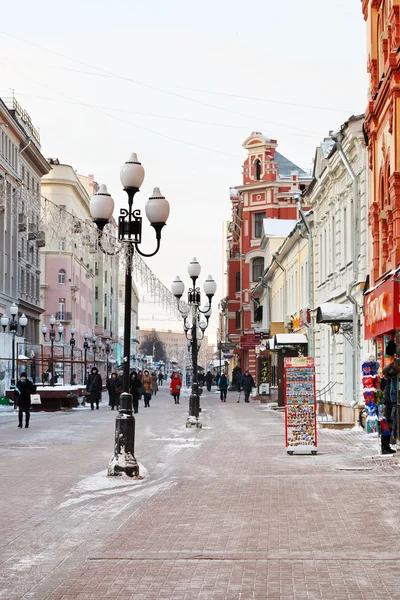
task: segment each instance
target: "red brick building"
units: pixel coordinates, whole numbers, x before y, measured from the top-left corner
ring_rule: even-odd
[[[369,97],[365,117],[365,131],[368,142],[369,162],[369,181],[370,277],[369,284],[365,299],[365,335],[367,339],[375,338],[378,355],[382,353],[387,339],[397,337],[400,343],[400,332],[398,320],[398,307],[394,301],[399,295],[400,246],[400,0],[361,0],[363,13],[367,26],[368,51],[367,68],[369,75]]]
[[[237,359],[242,369],[248,368],[255,375],[255,349],[254,328],[261,326],[262,316],[260,310],[251,299],[251,292],[264,271],[264,254],[260,247],[264,219],[298,219],[298,212],[295,195],[311,182],[311,176],[282,155],[277,150],[277,140],[271,140],[259,132],[253,132],[242,144],[248,155],[243,165],[243,183],[231,189],[232,214],[227,243],[228,311],[228,335],[229,341],[237,344]]]

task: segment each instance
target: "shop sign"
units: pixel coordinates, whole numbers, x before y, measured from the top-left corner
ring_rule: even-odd
[[[253,334],[243,334],[240,339],[240,347],[243,349],[253,349],[258,345],[258,341],[255,335]]]
[[[365,318],[365,338],[370,339],[384,334],[400,327],[399,296],[399,283],[391,279],[366,296],[364,308]]]
[[[297,330],[300,329],[305,326],[305,318],[303,317],[307,316],[307,310],[300,310],[300,312],[295,314],[293,318],[293,330]]]

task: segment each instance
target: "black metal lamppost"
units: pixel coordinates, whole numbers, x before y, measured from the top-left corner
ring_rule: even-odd
[[[50,341],[51,347],[51,374],[52,380],[51,382],[54,387],[54,343],[57,343],[61,341],[64,330],[64,326],[60,323],[57,328],[58,334],[58,340],[56,334],[54,327],[56,323],[55,317],[52,314],[49,320],[51,328],[49,332],[49,336],[46,340],[46,335],[48,331],[48,327],[44,324],[42,325],[41,329],[45,343],[46,342]]]
[[[71,329],[70,327],[70,332],[71,336],[69,344],[70,344],[71,360],[71,382],[70,380],[71,385],[74,385],[74,349],[76,341],[74,335],[75,337],[76,330],[73,326]]]
[[[106,377],[108,380],[109,376],[109,356],[112,351],[112,348],[110,339],[107,339],[105,345],[106,363]]]
[[[9,332],[12,336],[12,366],[11,389],[15,388],[16,379],[15,374],[15,337],[18,336],[23,337],[25,328],[27,326],[28,320],[24,313],[17,320],[18,310],[17,304],[13,303],[10,308],[10,312],[11,318],[4,314],[0,319],[4,334],[8,326]],[[20,328],[21,333],[18,333],[18,324]]]
[[[126,246],[125,259],[125,305],[124,328],[123,383],[124,392],[120,395],[120,411],[116,418],[116,425],[114,455],[109,464],[108,475],[120,475],[124,473],[129,476],[139,476],[139,468],[134,454],[135,434],[135,421],[132,410],[133,402],[132,397],[129,393],[131,342],[132,273],[133,255],[136,250],[141,256],[148,257],[154,256],[159,250],[161,239],[161,232],[167,221],[170,209],[168,201],[162,195],[159,188],[155,188],[145,207],[146,215],[155,231],[157,245],[155,251],[148,254],[144,253],[139,249],[142,239],[142,218],[138,209],[133,209],[134,196],[139,191],[144,179],[144,170],[135,153],[132,153],[126,163],[122,166],[120,174],[121,183],[128,197],[128,208],[121,209],[118,221],[118,240]],[[98,228],[99,240],[99,246],[104,253],[112,255],[117,253],[107,251],[102,245],[103,230],[113,216],[114,202],[105,185],[101,185],[98,191],[92,198],[90,206],[91,215]]]
[[[204,337],[204,332],[208,326],[209,319],[211,315],[211,306],[212,300],[217,288],[216,283],[210,275],[206,279],[203,288],[208,300],[208,305],[200,310],[201,300],[200,288],[196,287],[196,283],[201,271],[201,267],[196,258],[193,258],[188,267],[188,273],[192,281],[192,286],[188,291],[188,309],[180,306],[180,300],[184,292],[184,284],[177,275],[171,287],[172,292],[177,299],[178,304],[178,308],[183,318],[184,330],[189,343],[192,356],[192,360],[193,374],[191,395],[189,401],[189,416],[186,425],[188,427],[196,427],[201,428],[201,422],[199,421],[200,405],[200,392],[198,382],[198,353],[201,341]],[[201,318],[202,314],[206,320]]]
[[[84,351],[84,385],[88,384],[87,383],[87,353],[90,348],[89,336],[88,331],[84,332],[84,341],[83,345]]]
[[[96,365],[96,352],[97,354],[100,347],[96,346],[97,338],[96,334],[95,336],[94,334],[91,339],[92,344],[93,360],[93,367],[97,366]]]

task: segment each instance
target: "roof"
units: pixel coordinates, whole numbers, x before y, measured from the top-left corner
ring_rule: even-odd
[[[323,156],[325,159],[328,158],[329,154],[330,154],[335,143],[333,140],[329,140],[331,141],[327,141],[321,142],[320,146],[322,151]]]
[[[318,307],[317,312],[317,317],[316,319],[317,323],[347,322],[351,322],[353,318],[353,306],[350,304],[323,303]]]
[[[306,175],[306,172],[288,159],[279,153],[280,152],[275,151],[274,160],[277,164],[278,168],[279,176],[284,177],[290,177],[292,171],[297,171],[301,174]]]
[[[274,337],[274,347],[276,348],[279,346],[286,346],[294,344],[308,344],[307,337],[303,334],[298,334],[291,333],[287,334],[276,334]]]
[[[296,220],[282,219],[278,219],[264,218],[263,221],[263,232],[266,237],[286,238],[295,226],[297,222]]]

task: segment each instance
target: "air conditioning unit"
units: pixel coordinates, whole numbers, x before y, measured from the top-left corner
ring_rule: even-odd
[[[28,239],[31,240],[35,240],[37,236],[37,226],[34,224],[36,223],[29,223],[28,230]]]
[[[26,231],[26,215],[23,213],[19,213],[18,216],[18,231],[21,232]]]
[[[45,232],[43,231],[38,231],[36,237],[36,246],[39,247],[43,247],[46,245],[45,236]]]

